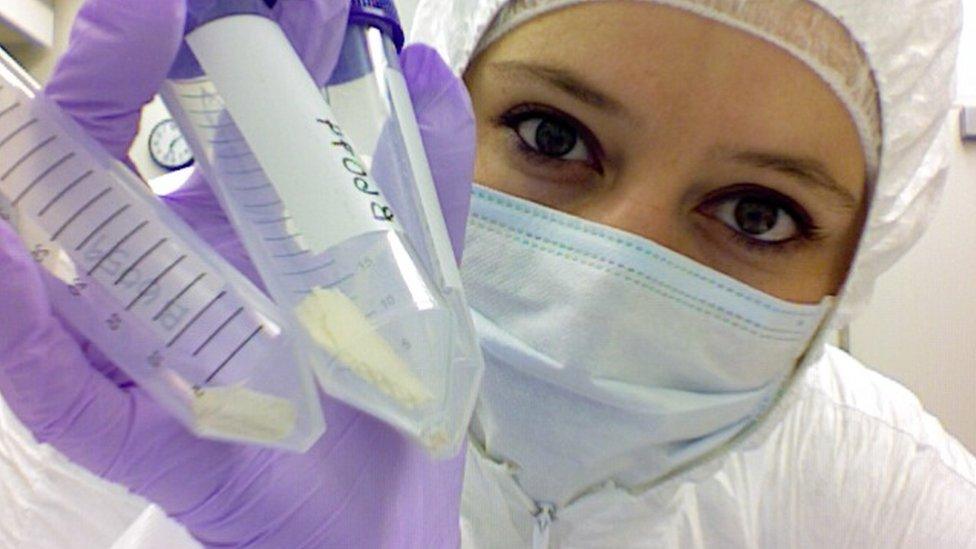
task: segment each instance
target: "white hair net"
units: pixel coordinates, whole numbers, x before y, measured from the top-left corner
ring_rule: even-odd
[[[870,206],[860,244],[833,319],[834,327],[844,326],[866,304],[876,279],[917,241],[931,217],[945,182],[948,164],[949,111],[952,106],[956,57],[962,17],[959,0],[640,0],[665,4],[709,17],[757,35],[781,47],[811,67],[829,85],[847,107],[860,134],[868,166]],[[520,0],[516,5],[507,0],[420,0],[414,19],[412,39],[435,47],[458,74],[462,73],[479,49],[519,23],[553,9],[592,0]],[[837,24],[821,24],[824,14],[847,29],[846,36],[836,37]]]

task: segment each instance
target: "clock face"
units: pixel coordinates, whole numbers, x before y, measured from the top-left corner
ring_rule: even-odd
[[[189,166],[193,161],[193,154],[175,121],[169,118],[161,122],[154,127],[149,138],[149,149],[152,160],[165,169],[174,170]]]

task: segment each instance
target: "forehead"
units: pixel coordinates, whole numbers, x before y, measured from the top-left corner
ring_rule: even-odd
[[[721,148],[789,148],[791,153],[817,157],[834,166],[837,178],[863,180],[863,156],[857,130],[842,102],[813,70],[784,50],[753,35],[679,9],[648,2],[592,2],[556,10],[536,18],[512,30],[486,50],[474,66],[507,61],[519,61],[566,69],[623,104],[630,123],[646,137],[679,135]]]

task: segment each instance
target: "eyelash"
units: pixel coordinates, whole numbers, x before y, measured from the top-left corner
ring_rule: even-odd
[[[805,243],[808,240],[801,234],[801,236],[782,241],[776,242],[764,241],[746,236],[746,235],[731,228],[727,227],[729,233],[733,241],[750,251],[764,254],[771,253],[785,253]]]
[[[823,238],[822,230],[804,208],[791,198],[766,187],[750,184],[740,184],[724,188],[714,194],[706,196],[698,210],[707,215],[722,226],[729,237],[740,246],[759,253],[783,253],[810,242]],[[707,213],[726,201],[749,198],[764,200],[769,202],[793,220],[799,232],[796,236],[781,241],[767,241],[751,237],[729,226],[724,222]]]
[[[529,161],[535,164],[556,169],[563,169],[570,163],[581,163],[598,174],[604,174],[601,159],[603,152],[598,140],[586,126],[574,117],[558,109],[538,104],[522,104],[511,108],[497,117],[495,123],[508,128],[518,140],[518,151]],[[710,219],[721,225],[729,239],[739,246],[755,253],[785,253],[823,237],[821,229],[803,207],[789,197],[766,187],[752,184],[740,184],[725,188],[704,198],[698,210],[704,213],[729,200],[752,198],[768,201],[792,219],[799,231],[796,236],[781,241],[768,241],[752,237],[729,226],[724,222],[709,214]],[[520,124],[535,118],[555,120],[572,127],[588,152],[590,160],[586,161],[563,159],[546,155],[537,150],[523,139],[519,131]]]
[[[560,110],[547,106],[535,104],[522,104],[511,108],[497,117],[496,123],[506,127],[518,138],[519,152],[529,160],[537,164],[559,168],[563,167],[569,162],[575,163],[582,162],[589,168],[601,176],[604,172],[600,159],[603,155],[602,148],[596,138],[588,128],[574,117]],[[577,160],[567,160],[546,155],[537,150],[523,139],[518,130],[520,125],[527,121],[536,118],[554,120],[572,127],[587,150],[590,160],[585,162]]]

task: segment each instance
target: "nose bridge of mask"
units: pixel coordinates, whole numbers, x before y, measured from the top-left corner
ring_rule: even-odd
[[[591,377],[691,390],[743,390],[759,387],[795,363],[819,325],[827,309],[826,301],[818,305],[793,304],[770,296],[648,240],[482,187],[475,188],[465,265],[472,274],[467,281],[474,308],[557,362],[583,368]]]

